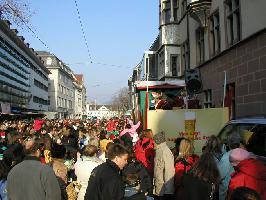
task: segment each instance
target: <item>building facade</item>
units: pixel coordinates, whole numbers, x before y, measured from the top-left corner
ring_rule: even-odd
[[[144,69],[157,68],[157,80],[163,80],[179,78],[184,79],[186,70],[199,70],[202,84],[202,89],[195,97],[199,99],[201,108],[218,107],[229,107],[230,117],[235,118],[258,115],[265,115],[266,111],[266,42],[266,14],[264,11],[266,4],[265,0],[250,1],[242,0],[159,0],[159,21],[160,21],[158,41],[155,49],[157,58],[157,65],[147,65],[144,59],[141,64],[134,68],[133,73],[129,80],[129,86],[132,96],[132,104],[134,104],[134,81],[141,80],[146,80],[145,75],[150,74]],[[148,58],[145,54],[143,58]]]
[[[39,57],[43,60],[45,66],[52,73],[49,76],[49,85],[48,89],[49,93],[48,100],[49,98],[49,107],[48,111],[58,114],[54,116],[60,119],[67,118],[74,118],[75,87],[73,82],[75,79],[74,75],[71,69],[54,55],[44,51],[38,51],[37,53]]]
[[[178,22],[178,6],[179,0],[160,0],[159,3],[159,49],[157,50],[158,60],[158,80],[166,80],[173,79],[177,78],[180,74],[180,47],[180,43],[179,41],[180,37],[179,33],[180,27],[177,22]]]
[[[74,118],[79,119],[87,118],[86,117],[86,88],[84,85],[84,79],[82,74],[75,74],[75,79],[73,83],[74,83],[74,94],[75,98],[74,105]]]
[[[0,99],[2,112],[12,113],[43,112],[48,110],[48,76],[50,72],[46,68],[41,60],[36,55],[33,49],[29,48],[29,44],[25,43],[25,39],[21,36],[16,35],[19,33],[14,29],[11,29],[9,21],[1,20],[0,23],[0,84]]]
[[[112,106],[110,105],[98,105],[91,103],[87,103],[87,118],[90,119],[94,118],[101,119],[109,119],[114,117],[118,117],[120,113],[118,112],[120,111],[113,110]]]
[[[230,108],[230,112],[231,118],[259,115],[265,115],[266,111],[266,32],[266,14],[264,10],[266,7],[266,1],[262,0],[255,1],[235,0],[216,0],[208,1],[184,0],[179,2],[177,15],[180,33],[181,59],[181,76],[184,75],[185,70],[197,68],[200,69],[203,88],[202,92],[199,96],[202,107],[218,107],[225,106]]]

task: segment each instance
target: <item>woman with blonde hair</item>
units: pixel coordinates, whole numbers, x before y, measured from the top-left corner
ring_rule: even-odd
[[[185,138],[181,140],[179,148],[179,154],[175,162],[175,180],[176,196],[178,196],[179,191],[180,193],[182,179],[183,175],[189,171],[199,158],[198,156],[194,154],[194,146],[192,141],[188,139]]]

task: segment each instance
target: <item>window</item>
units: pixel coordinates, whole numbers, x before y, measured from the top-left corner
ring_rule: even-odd
[[[60,97],[58,97],[57,102],[57,106],[60,107],[61,106]]]
[[[44,99],[40,98],[36,96],[33,96],[33,102],[36,103],[44,105],[48,105],[48,101]]]
[[[178,19],[178,12],[179,0],[174,0],[173,3],[174,12],[174,16],[172,17],[174,17],[174,21],[177,21]]]
[[[247,151],[248,151],[260,156],[266,156],[266,135],[265,133],[266,129],[266,125],[264,124],[254,123],[254,120],[247,118],[245,123],[238,122],[226,125],[221,131],[219,134],[219,136],[223,142],[224,143],[228,146],[231,145],[227,142],[231,141],[228,139],[233,137],[236,138],[240,138],[240,142],[246,147]],[[249,121],[250,119],[250,123],[246,123]]]
[[[164,50],[162,50],[159,54],[159,65],[161,66],[160,69],[163,69],[165,66],[165,62],[164,55],[165,57]],[[164,74],[164,71],[162,71],[160,72]],[[161,73],[160,75],[162,75]]]
[[[227,28],[228,44],[231,45],[232,45],[240,40],[240,17],[239,4],[239,0],[227,0],[226,3],[226,12],[227,24]]]
[[[48,91],[48,87],[43,84],[37,80],[35,78],[34,81],[34,85],[39,88],[45,91]]]
[[[165,23],[170,23],[171,21],[171,9],[168,9],[164,11],[165,17]]]
[[[162,12],[164,21],[163,23],[170,23],[171,19],[171,0],[167,0],[163,2]]]
[[[213,56],[220,52],[220,28],[219,15],[218,11],[211,15],[210,20],[210,44],[211,56]]]
[[[204,104],[204,108],[211,108],[212,106],[212,93],[211,89],[207,89],[209,90],[205,90],[204,93],[205,97]]]
[[[189,57],[189,44],[187,39],[182,45],[182,62],[185,70],[190,68]]]
[[[204,52],[205,48],[204,47],[204,28],[198,28],[196,31],[196,41],[197,53],[196,51],[197,55],[196,57],[197,59],[197,64],[200,64],[204,62],[204,54],[205,56]]]
[[[46,63],[47,65],[51,65],[52,63],[52,58],[48,57],[46,61]]]
[[[146,70],[145,68],[146,72],[145,70],[146,74],[144,75],[146,75],[146,79],[148,79],[149,73],[148,75],[149,71],[149,60],[147,57],[145,60],[145,64]]]
[[[73,101],[69,100],[69,108],[72,108],[72,102]]]
[[[178,76],[179,67],[178,64],[178,55],[171,55],[171,64],[172,76]]]
[[[187,0],[183,0],[181,4],[181,16],[182,16],[186,13],[187,9]]]

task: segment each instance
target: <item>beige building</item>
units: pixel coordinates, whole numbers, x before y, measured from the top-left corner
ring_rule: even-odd
[[[86,113],[86,88],[84,84],[84,78],[82,74],[74,74],[75,78],[73,82],[74,86],[74,94],[75,98],[74,103],[74,118],[77,119],[81,119],[85,118],[87,114]]]
[[[43,51],[37,51],[38,55],[43,61],[46,67],[50,70],[51,74],[49,74],[49,83],[48,90],[49,94],[48,98],[49,100],[49,104],[48,111],[50,112],[57,113],[54,117],[62,119],[67,118],[74,118],[74,103],[75,99],[74,92],[74,86],[73,82],[75,79],[74,75],[71,69],[65,64],[55,56],[47,52]]]
[[[169,79],[176,78],[180,75],[180,45],[179,38],[180,40],[179,32],[180,27],[178,24],[178,18],[177,14],[178,6],[178,0],[160,0],[159,9],[159,47],[157,51],[158,73],[158,80],[165,80]]]

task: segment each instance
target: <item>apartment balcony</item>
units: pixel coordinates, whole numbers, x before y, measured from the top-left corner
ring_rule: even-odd
[[[211,0],[193,0],[189,5],[189,10],[190,16],[196,20],[201,26],[201,27],[206,28],[208,24],[208,17],[209,15],[212,2]]]

